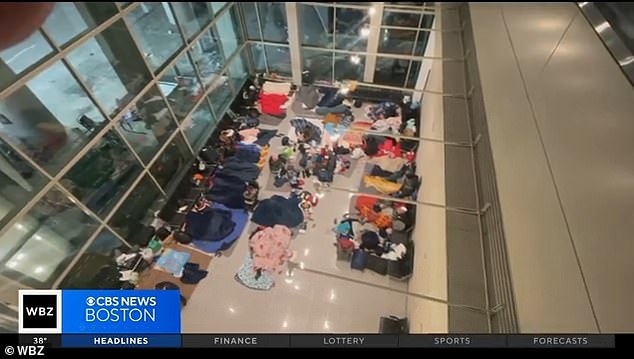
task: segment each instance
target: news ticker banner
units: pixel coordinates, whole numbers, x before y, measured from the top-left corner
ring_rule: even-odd
[[[404,347],[415,348],[474,347],[486,348],[513,347],[527,348],[531,347],[610,348],[615,346],[615,337],[610,335],[412,335],[306,335],[302,334],[272,335],[231,335],[181,334],[180,314],[181,310],[180,293],[174,290],[19,290],[19,344],[57,347],[144,347],[148,348],[167,347],[201,348],[230,347]]]
[[[34,346],[52,348],[203,348],[356,348],[615,348],[615,335],[450,335],[436,335],[422,334],[400,335],[364,334],[190,334],[175,335],[155,334],[20,334],[18,343],[11,345]]]

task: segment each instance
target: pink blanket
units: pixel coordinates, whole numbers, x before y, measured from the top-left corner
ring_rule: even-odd
[[[287,226],[276,225],[273,227],[268,227],[254,234],[250,239],[249,245],[253,252],[253,260],[254,268],[263,270],[272,273],[281,273],[286,262],[292,255],[289,249],[291,238],[291,231]]]

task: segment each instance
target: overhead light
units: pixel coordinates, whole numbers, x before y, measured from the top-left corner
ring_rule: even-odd
[[[605,21],[595,27],[596,31],[598,32],[602,32],[610,28],[611,27],[609,23]]]
[[[370,28],[368,27],[362,27],[360,31],[360,36],[363,37],[368,37],[370,33]]]
[[[44,267],[40,266],[39,266],[34,269],[34,273],[37,274],[42,273],[44,271]]]
[[[18,253],[16,256],[16,260],[20,260],[24,258],[25,256],[26,255],[22,253]]]
[[[40,235],[34,235],[33,239],[34,237],[34,239],[39,241],[43,239],[42,238]]]
[[[368,10],[369,15],[374,15],[376,12],[376,8],[375,6],[371,6]]]
[[[581,2],[579,3],[578,3],[580,7],[584,7],[584,6],[588,5],[589,2]]]
[[[11,268],[13,268],[17,266],[17,262],[15,261],[11,261],[7,263],[6,266],[6,267]]]
[[[361,59],[360,58],[358,55],[352,55],[350,58],[350,62],[354,64],[359,64]]]
[[[235,313],[235,309],[233,307],[229,307],[229,312],[234,313]]]
[[[304,256],[308,256],[309,255],[309,251],[310,251],[307,247],[304,251]]]
[[[287,321],[283,321],[282,327],[285,328],[289,327],[288,326],[288,322]]]

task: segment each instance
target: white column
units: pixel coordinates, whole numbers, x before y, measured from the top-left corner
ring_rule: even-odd
[[[299,28],[298,21],[297,2],[285,2],[288,28],[288,36],[292,73],[292,81],[294,84],[301,85],[302,75],[302,66],[300,50]]]
[[[421,90],[421,91],[415,91],[413,97],[413,101],[421,101],[422,93],[426,83],[434,62],[443,62],[440,60],[434,60],[427,58],[422,61],[415,87],[416,90]],[[442,55],[435,52],[436,38],[438,37],[437,32],[431,32],[424,52],[425,57],[440,56]],[[436,29],[438,22],[439,13],[437,13],[432,24],[432,29]],[[442,69],[441,64],[439,64],[438,69]]]
[[[370,30],[367,42],[367,52],[371,54],[366,56],[364,75],[364,82],[373,83],[377,57],[379,44],[379,40],[381,36],[381,24],[383,16],[383,12],[384,6],[382,2],[380,3],[374,3],[368,10],[368,15],[370,19]]]
[[[169,22],[173,25],[176,25],[176,21],[173,14],[171,10],[168,2],[161,2]],[[146,6],[142,2],[140,6]],[[145,7],[143,7],[143,8],[146,13],[149,11],[145,11]]]

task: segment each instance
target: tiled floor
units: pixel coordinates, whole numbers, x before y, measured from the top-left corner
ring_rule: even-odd
[[[272,290],[261,292],[246,288],[234,280],[234,275],[242,264],[248,249],[248,228],[233,248],[211,262],[210,277],[202,281],[183,312],[183,332],[356,332],[377,333],[379,326],[379,317],[387,315],[406,316],[407,300],[407,282],[397,281],[370,271],[361,272],[350,269],[349,263],[337,261],[332,230],[334,220],[348,211],[351,194],[335,190],[325,191],[313,214],[315,221],[310,224],[307,233],[298,235],[292,242],[291,248],[297,252],[299,267],[276,278],[276,285]],[[365,167],[362,162],[351,176],[336,176],[335,185],[348,188],[357,188]],[[288,119],[294,114],[290,114],[277,128],[281,133],[287,134],[290,125]],[[260,177],[261,187],[266,188],[265,181],[271,177],[266,166]],[[280,146],[280,138],[273,138],[271,151]],[[260,198],[268,197],[277,192],[263,190]],[[309,182],[305,189],[314,192],[313,184]]]

